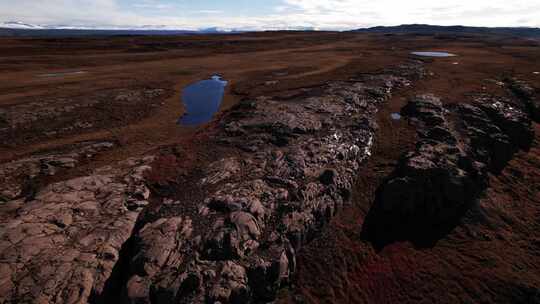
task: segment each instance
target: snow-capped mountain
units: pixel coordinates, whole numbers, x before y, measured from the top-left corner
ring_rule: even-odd
[[[131,26],[91,26],[83,25],[85,26],[63,25],[39,25],[21,22],[19,21],[10,21],[6,22],[0,22],[0,28],[9,29],[36,29],[59,30],[92,30],[131,31],[174,31],[197,32],[211,33],[230,32],[230,30],[216,27],[204,28],[199,29],[195,28],[189,28],[171,25],[153,25]]]
[[[0,28],[22,29],[41,29],[45,28],[43,26],[26,23],[18,21],[9,21],[7,22],[0,22]]]
[[[292,31],[313,31],[319,29],[308,26],[285,26],[280,24],[263,26],[254,26],[232,28],[226,27],[210,27],[192,28],[183,26],[165,25],[116,26],[90,26],[86,25],[80,26],[56,24],[57,25],[47,24],[33,24],[17,21],[10,21],[6,22],[0,22],[0,35],[15,36],[75,36],[98,35],[172,35],[199,34],[230,34],[246,32],[271,31],[277,31],[281,30]]]

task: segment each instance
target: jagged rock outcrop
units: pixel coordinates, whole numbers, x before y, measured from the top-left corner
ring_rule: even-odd
[[[522,100],[526,108],[529,112],[532,119],[537,122],[540,122],[540,95],[537,90],[527,83],[525,81],[513,78],[506,81],[510,84],[509,85],[511,90],[518,98]]]
[[[29,201],[22,199],[10,201],[0,205],[0,303],[87,303],[89,299],[100,298],[106,288],[114,268],[118,261],[121,248],[131,236],[142,207],[147,204],[148,192],[143,182],[143,173],[151,167],[147,166],[153,159],[147,158],[143,160],[128,160],[114,168],[107,167],[97,170],[94,174],[48,185],[35,194],[35,198]]]
[[[150,303],[150,299],[160,303],[247,303],[273,301],[279,289],[290,281],[295,270],[296,252],[307,242],[317,235],[320,230],[350,198],[351,189],[360,164],[370,156],[374,134],[377,105],[389,98],[395,88],[411,85],[408,79],[392,75],[373,75],[351,82],[330,82],[319,95],[282,103],[265,97],[242,102],[225,117],[215,138],[218,145],[240,152],[236,156],[219,159],[210,165],[196,184],[205,195],[203,200],[194,202],[167,202],[178,205],[197,204],[197,213],[166,208],[168,215],[193,224],[188,229],[182,225],[173,225],[178,233],[170,236],[152,223],[136,235],[137,249],[130,262],[132,271],[122,294],[124,300],[130,303]],[[157,263],[154,257],[156,250],[168,256],[158,259],[164,263]],[[175,250],[159,249],[173,241],[177,244]],[[142,267],[140,261],[146,261],[149,266]],[[190,231],[190,238],[180,231]],[[150,218],[161,218],[158,214]]]
[[[462,104],[444,107],[439,98],[432,95],[421,95],[413,99],[404,107],[402,114],[408,117],[417,127],[419,140],[415,149],[404,156],[395,171],[379,189],[376,200],[365,223],[364,236],[381,246],[389,242],[401,239],[410,239],[420,245],[427,245],[456,224],[460,217],[471,205],[488,183],[487,172],[499,173],[519,149],[528,149],[534,137],[530,119],[526,113],[499,98],[484,96],[479,97],[471,104]]]
[[[151,280],[155,275],[166,264],[172,267],[177,267],[181,265],[183,256],[175,250],[183,245],[191,237],[192,227],[190,218],[174,217],[172,218],[163,218],[144,226],[138,233],[135,241],[138,247],[134,249],[137,253],[129,262],[131,267],[130,271],[135,274],[128,281],[126,287],[126,295],[131,301],[135,303],[146,300],[149,292],[149,288],[152,282]]]

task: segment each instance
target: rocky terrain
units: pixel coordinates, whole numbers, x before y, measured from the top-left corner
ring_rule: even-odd
[[[407,47],[423,48],[437,44],[427,36],[413,41],[396,39],[388,49],[389,37],[354,33],[326,33],[317,39],[309,34],[267,34],[218,37],[146,38],[96,38],[92,46],[114,45],[99,56],[88,55],[90,42],[66,39],[66,46],[77,54],[65,64],[85,65],[77,59],[93,58],[83,74],[43,79],[22,69],[6,80],[0,102],[0,303],[382,303],[409,302],[534,303],[540,301],[538,216],[540,212],[540,160],[538,107],[540,80],[535,79],[537,47],[514,43],[503,49],[491,46],[499,39],[445,41],[447,49],[464,57],[425,60],[408,55]],[[212,122],[193,128],[174,124],[184,111],[175,91],[217,65],[230,83],[221,110]],[[5,57],[0,56],[0,69],[14,69],[7,57],[19,58],[15,51],[21,44],[31,54],[35,46],[54,42],[39,40],[7,40]],[[64,59],[66,49],[51,47],[50,61]],[[30,68],[53,65],[31,55]],[[484,61],[511,62],[513,71]],[[283,49],[271,35],[279,35],[291,49]],[[247,61],[256,57],[263,67],[255,70]],[[124,50],[153,46],[139,55]],[[144,68],[149,76],[135,72]],[[232,47],[223,52],[224,43]]]
[[[366,236],[379,246],[402,239],[409,240],[420,246],[429,246],[453,229],[463,215],[471,206],[488,185],[488,172],[496,174],[501,172],[507,164],[520,149],[528,150],[533,142],[534,135],[526,104],[514,105],[508,101],[489,96],[477,97],[472,104],[461,104],[445,108],[440,99],[432,95],[421,95],[411,100],[401,112],[417,126],[419,140],[414,151],[409,152],[400,160],[395,171],[381,187],[374,206],[366,218],[365,229]]]
[[[2,279],[1,285],[2,302],[37,302],[48,303],[61,302],[68,303],[87,302],[104,291],[114,268],[118,261],[121,248],[130,236],[142,207],[146,206],[149,193],[143,182],[143,172],[149,168],[146,164],[152,159],[130,160],[125,163],[126,169],[101,168],[92,175],[52,184],[39,191],[31,201],[21,199],[8,202],[2,205],[1,265]]]
[[[57,98],[48,100],[38,100],[24,104],[19,101],[0,110],[0,136],[3,145],[11,145],[35,142],[36,138],[51,138],[98,129],[104,125],[111,127],[121,124],[123,120],[130,121],[140,119],[140,112],[145,112],[160,105],[155,99],[166,93],[163,89],[140,89],[136,90],[119,90],[111,92],[98,92],[90,96]],[[105,117],[94,115],[97,111],[104,113]],[[125,107],[131,107],[131,111],[125,114]]]
[[[4,163],[0,167],[0,200],[4,202],[23,197],[27,199],[31,200],[39,186],[39,181],[45,177],[53,176],[67,169],[74,168],[79,165],[84,161],[92,158],[101,151],[112,148],[115,144],[111,142],[88,142],[78,144],[71,147],[66,151],[60,151],[38,154]]]
[[[226,302],[240,303],[273,301],[279,289],[289,283],[295,271],[296,254],[305,243],[316,237],[325,224],[349,201],[356,170],[371,154],[375,126],[374,117],[378,106],[390,97],[393,90],[410,85],[410,80],[400,76],[401,69],[420,78],[422,67],[418,62],[400,66],[394,73],[369,76],[349,82],[328,83],[322,92],[311,97],[292,100],[285,105],[264,97],[251,101],[243,101],[224,118],[219,132],[213,136],[219,144],[239,149],[235,157],[221,158],[204,169],[202,176],[196,183],[206,199],[198,202],[182,200],[172,203],[196,210],[189,212],[169,207],[150,216],[159,220],[146,224],[135,238],[135,251],[130,261],[131,272],[122,297],[127,297],[127,302],[148,302],[152,298],[161,303]],[[155,233],[164,229],[176,231],[164,236]]]
[[[9,201],[5,203],[6,212],[1,259],[6,270],[3,277],[10,278],[2,290],[6,301],[38,299],[51,303],[57,299],[67,302],[92,301],[107,303],[120,299],[130,303],[151,302],[152,298],[161,303],[226,302],[273,301],[280,288],[289,282],[295,270],[296,253],[307,242],[317,236],[318,232],[350,198],[356,170],[370,156],[376,124],[374,120],[378,107],[388,99],[394,90],[408,86],[424,74],[421,62],[411,62],[390,70],[388,74],[362,76],[348,82],[329,82],[319,93],[284,104],[265,97],[243,101],[228,113],[211,139],[217,145],[233,151],[202,169],[202,176],[189,177],[205,199],[200,201],[165,199],[158,207],[150,209],[138,220],[139,211],[148,204],[150,190],[144,185],[142,172],[150,167],[132,167],[126,172],[118,169],[102,168],[92,175],[49,185],[35,194],[35,199]],[[122,265],[123,272],[116,277],[114,265]],[[70,255],[60,255],[53,250],[72,250]],[[128,248],[125,256],[120,255],[121,247]],[[52,264],[50,268],[40,269],[44,263]],[[32,286],[49,286],[32,290]],[[56,278],[55,273],[62,273],[62,277]],[[41,157],[39,164],[47,164]]]

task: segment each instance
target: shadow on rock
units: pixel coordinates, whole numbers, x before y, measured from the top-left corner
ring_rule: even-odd
[[[401,113],[407,117],[416,125],[419,138],[415,150],[408,153],[400,160],[397,168],[387,180],[382,183],[377,192],[375,201],[364,222],[362,237],[371,242],[378,249],[397,241],[409,241],[418,247],[430,247],[454,229],[479,196],[488,186],[488,173],[499,174],[517,151],[528,149],[534,137],[530,120],[525,112],[505,101],[483,96],[476,99],[473,104],[463,104],[456,106],[444,107],[439,98],[432,95],[422,95],[411,100]]]
[[[438,241],[447,235],[461,223],[461,219],[475,201],[470,201],[466,202],[461,206],[452,210],[434,210],[430,208],[424,208],[412,209],[407,211],[388,208],[389,203],[392,199],[388,197],[389,191],[394,192],[390,195],[402,198],[397,202],[403,202],[407,200],[411,203],[415,196],[414,192],[427,198],[434,195],[434,193],[428,193],[420,194],[424,190],[412,188],[405,184],[396,187],[402,187],[401,190],[395,189],[393,185],[388,188],[382,188],[377,191],[377,198],[365,219],[362,229],[362,238],[372,243],[376,250],[381,250],[388,245],[396,242],[405,241],[411,242],[417,248],[431,248],[435,246]],[[435,216],[439,212],[444,212],[444,216]],[[422,204],[425,206],[431,203],[426,201]]]

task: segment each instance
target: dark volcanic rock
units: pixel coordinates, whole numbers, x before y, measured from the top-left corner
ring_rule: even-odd
[[[493,122],[497,126],[508,136],[512,143],[523,149],[529,149],[533,139],[534,139],[534,131],[532,130],[530,117],[522,110],[504,101],[495,98],[487,99],[482,98],[477,100],[477,102],[482,109],[489,117]]]
[[[409,239],[420,245],[428,245],[453,227],[479,194],[487,185],[487,170],[498,173],[520,148],[527,149],[530,145],[534,136],[528,116],[517,108],[494,98],[478,98],[474,104],[462,104],[445,108],[437,97],[430,95],[421,95],[410,101],[401,113],[406,115],[417,125],[419,138],[416,149],[403,157],[395,171],[379,189],[376,200],[366,220],[364,228],[364,236],[372,240],[378,246],[400,239]]]
[[[517,79],[513,78],[508,80],[507,80],[513,93],[519,98],[521,99],[529,112],[532,119],[537,122],[540,122],[540,94],[531,86],[524,81]]]
[[[273,301],[279,289],[289,282],[295,270],[297,251],[307,242],[317,235],[320,230],[348,200],[359,165],[370,156],[374,133],[377,106],[391,96],[391,90],[411,84],[407,79],[391,75],[371,75],[355,82],[329,83],[319,95],[306,98],[281,102],[264,97],[249,102],[245,101],[231,111],[222,122],[216,137],[216,144],[239,151],[239,156],[222,158],[209,165],[198,184],[207,198],[197,202],[178,202],[196,204],[199,213],[189,216],[193,223],[210,223],[206,225],[193,225],[190,238],[180,243],[170,254],[175,257],[149,272],[140,271],[140,258],[131,259],[132,270],[123,294],[127,302],[148,302],[151,298],[161,303],[244,303]],[[151,234],[146,236],[139,233],[136,237],[138,251],[133,255],[141,258],[141,252],[168,252],[168,250],[152,249],[147,246],[158,247]],[[180,233],[167,238],[185,239]],[[148,256],[143,261],[156,260]],[[163,239],[160,244],[172,243]],[[179,209],[177,216],[185,216]]]
[[[507,135],[502,133],[501,129],[490,120],[487,114],[478,107],[465,104],[460,104],[457,109],[462,121],[461,123],[464,133],[468,136],[469,151],[474,157],[477,160],[483,164],[489,164],[494,171],[500,171],[511,158],[516,151],[517,147],[511,143],[510,139]]]

